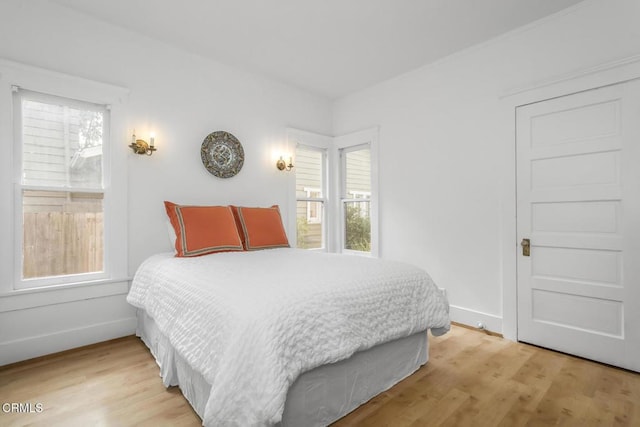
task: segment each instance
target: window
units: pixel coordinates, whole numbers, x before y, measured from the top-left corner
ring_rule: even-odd
[[[297,235],[297,247],[309,249],[321,249],[333,252],[343,252],[371,256],[378,256],[377,215],[377,127],[336,137],[329,137],[300,130],[288,129],[287,136],[288,144],[296,147],[295,156],[295,168],[290,185],[291,191],[295,191],[295,206],[291,203],[289,231]]]
[[[297,247],[307,249],[326,249],[326,237],[324,215],[326,202],[325,198],[326,192],[326,179],[325,175],[326,165],[326,150],[302,145],[298,145],[296,149],[296,163],[295,167],[296,189],[296,225]]]
[[[340,175],[342,211],[342,250],[371,253],[371,153],[369,144],[340,149],[341,167]]]
[[[20,165],[20,177],[16,194],[17,219],[21,221],[22,229],[17,239],[21,256],[19,260],[19,287],[34,287],[73,281],[84,281],[105,277],[105,241],[104,237],[105,165],[103,154],[106,150],[108,136],[109,110],[105,106],[19,89],[14,94],[14,121],[17,142],[16,165]]]

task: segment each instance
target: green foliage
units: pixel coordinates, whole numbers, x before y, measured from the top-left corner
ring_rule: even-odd
[[[346,224],[346,236],[345,249],[369,252],[371,249],[371,229],[370,218],[368,215],[364,216],[361,215],[361,211],[359,206],[355,204],[346,204],[345,208]]]
[[[306,249],[310,248],[308,243],[306,238],[308,234],[309,225],[305,217],[297,216],[297,248]]]
[[[371,230],[370,217],[367,215],[362,215],[360,207],[356,204],[347,204],[345,214],[346,225],[345,248],[351,250],[367,252],[371,252]],[[305,217],[297,216],[297,247],[304,249],[315,248],[320,247],[316,237],[314,240],[314,232],[316,235],[318,231],[313,231],[311,226],[320,228],[320,224],[309,224]]]

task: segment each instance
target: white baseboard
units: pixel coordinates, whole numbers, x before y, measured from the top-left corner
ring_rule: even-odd
[[[498,316],[477,311],[453,305],[450,305],[450,317],[452,321],[472,327],[477,328],[479,323],[483,324],[486,330],[497,333],[502,334],[502,318]]]
[[[70,349],[99,342],[134,334],[136,327],[136,317],[130,317],[113,321],[90,325],[85,327],[66,330],[50,334],[25,338],[18,340],[0,343],[0,366]]]

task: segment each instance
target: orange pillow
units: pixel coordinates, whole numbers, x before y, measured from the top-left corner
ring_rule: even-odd
[[[176,234],[175,248],[177,257],[190,257],[225,251],[243,251],[243,246],[235,222],[232,210],[227,206],[184,206],[165,201],[165,209]]]
[[[241,239],[241,240],[244,250],[246,250],[246,240],[241,220],[240,220],[238,211],[238,207],[233,205],[229,205],[232,211],[237,230]]]
[[[253,250],[283,247],[289,247],[288,241],[278,206],[275,205],[269,208],[237,207],[232,206],[236,222],[245,250]]]

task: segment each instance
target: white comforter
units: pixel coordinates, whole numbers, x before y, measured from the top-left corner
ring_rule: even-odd
[[[274,249],[265,251],[220,253],[194,258],[176,258],[171,254],[155,255],[145,261],[136,272],[127,301],[147,312],[182,357],[212,385],[203,421],[206,426],[270,426],[280,421],[288,388],[299,374],[318,366],[347,358],[355,352],[429,328],[437,335],[449,330],[448,303],[424,271],[405,264],[362,257],[328,254],[292,249]]]

